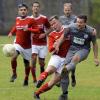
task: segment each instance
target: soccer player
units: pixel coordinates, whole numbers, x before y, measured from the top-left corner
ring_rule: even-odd
[[[76,20],[77,16],[73,15],[72,10],[72,4],[70,3],[64,3],[64,15],[60,16],[60,20],[64,26],[68,26],[68,25],[76,22]],[[64,75],[64,76],[61,80],[60,84],[62,88],[62,93],[60,97],[61,98],[65,97],[63,93],[63,92],[67,90],[67,86],[66,82],[67,80],[66,79],[67,75]],[[71,80],[72,78],[71,83],[71,84],[73,88],[76,84],[75,71],[75,70],[74,68],[71,72]],[[97,33],[96,32],[96,31],[93,27],[94,32],[93,30],[93,34]],[[57,85],[59,85],[58,82]],[[75,66],[75,68],[76,68],[76,67]],[[66,86],[65,87],[65,85],[66,85]],[[68,93],[68,92],[67,91],[67,93]]]
[[[64,10],[63,8],[64,15],[60,16],[60,20],[63,26],[64,24],[65,28],[67,26],[70,24],[75,23],[76,19],[76,17],[77,16],[73,15],[72,10],[72,4],[70,3],[64,3]],[[71,73],[71,80],[72,78],[71,85],[74,87],[76,84],[75,73],[75,69],[73,69]],[[62,85],[66,83],[66,76],[61,79],[61,83]],[[65,90],[65,87],[64,88]]]
[[[37,84],[36,86],[40,89],[38,90],[34,93],[34,97],[36,100],[40,100],[39,94],[40,96],[40,94],[49,90],[58,82],[59,82],[61,77],[60,76],[59,72],[61,68],[64,63],[66,55],[70,46],[70,41],[69,37],[64,41],[60,48],[58,53],[55,52],[54,44],[55,46],[57,41],[63,33],[64,32],[64,28],[60,22],[58,17],[56,16],[54,16],[50,18],[50,21],[51,27],[55,30],[51,32],[48,37],[48,48],[50,53],[51,51],[52,55],[50,59],[47,67],[43,73],[42,72],[39,78],[39,80],[37,80]],[[42,84],[45,80],[50,74],[54,74],[53,75],[50,81],[46,83],[42,86],[41,86]],[[66,82],[67,86],[69,82],[69,78],[67,76],[67,84]],[[66,94],[66,99],[67,97],[67,92]]]
[[[32,66],[31,70],[33,78],[33,82],[36,83],[37,79],[36,78],[36,65],[37,59],[38,57],[40,68],[40,72],[41,74],[44,70],[45,62],[45,58],[47,54],[47,50],[48,52],[47,47],[47,41],[45,32],[49,31],[50,27],[50,23],[48,21],[47,17],[41,14],[40,13],[40,7],[41,9],[40,4],[39,2],[33,2],[32,7],[32,13],[33,13],[31,17],[36,21],[38,26],[41,30],[39,34],[33,34],[32,39]]]
[[[16,22],[15,25],[12,29],[8,35],[8,37],[11,37],[15,32],[16,34],[16,38],[14,42],[14,45],[16,49],[16,54],[12,57],[11,62],[11,63],[13,74],[10,80],[10,82],[14,82],[14,81],[17,77],[16,69],[17,65],[17,59],[20,53],[22,55],[24,63],[25,69],[25,75],[24,84],[22,85],[27,86],[28,84],[28,79],[30,70],[30,66],[29,61],[31,57],[32,52],[31,49],[31,33],[28,29],[27,31],[23,29],[25,29],[25,27],[27,27],[31,29],[31,27],[35,27],[34,28],[36,27],[35,23],[36,23],[31,17],[27,16],[28,10],[28,6],[25,4],[21,4],[19,5],[18,6],[18,13],[19,17],[16,18]]]
[[[93,28],[91,28],[91,27],[87,25],[87,16],[85,15],[79,15],[76,20],[76,23],[70,25],[66,28],[64,33],[61,37],[57,43],[55,47],[56,52],[59,52],[59,48],[61,44],[64,40],[65,38],[66,40],[67,34],[68,36],[70,31],[71,41],[71,45],[67,54],[65,64],[66,62],[66,65],[62,71],[66,70],[66,74],[68,74],[68,72],[72,71],[78,63],[86,59],[90,51],[91,47],[90,43],[92,42],[93,46],[94,57],[94,61],[97,66],[99,65],[98,52],[98,45],[96,39],[96,34],[93,33]]]

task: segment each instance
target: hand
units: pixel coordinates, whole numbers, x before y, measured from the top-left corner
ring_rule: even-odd
[[[53,46],[55,48],[55,52],[58,53],[59,51],[59,41],[56,41]]]
[[[55,43],[54,41],[53,47],[55,48],[57,44],[57,40]]]
[[[41,34],[40,33],[39,39],[45,38],[46,34],[45,36],[45,33]]]
[[[98,66],[99,66],[100,62],[99,59],[94,59],[95,65]]]
[[[12,36],[11,32],[10,34],[9,32],[8,37],[11,38]]]
[[[93,31],[92,35],[96,35],[97,33],[96,29],[93,29]]]
[[[28,30],[28,25],[27,25],[23,27],[23,30],[26,31]]]

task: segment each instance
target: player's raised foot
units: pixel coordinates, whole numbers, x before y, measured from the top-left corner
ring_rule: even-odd
[[[10,78],[10,82],[14,82],[17,77],[17,75],[12,75],[11,80]]]
[[[34,91],[34,99],[36,100],[40,100],[39,94],[38,96]]]
[[[71,84],[73,88],[74,87],[76,86],[76,82],[75,75],[71,75],[72,80]]]
[[[24,80],[23,86],[28,86],[28,80]]]
[[[68,95],[67,94],[64,94],[60,95],[58,100],[68,100]]]
[[[39,88],[42,84],[44,81],[45,80],[40,79],[42,80],[38,80],[36,84],[36,87]]]

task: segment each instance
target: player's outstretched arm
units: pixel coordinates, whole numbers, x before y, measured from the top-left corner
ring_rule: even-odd
[[[9,38],[12,37],[13,33],[16,33],[16,26],[13,26],[12,30],[9,32],[8,36]]]
[[[93,45],[94,58],[94,61],[96,66],[99,66],[100,62],[98,58],[98,47],[97,40]]]
[[[93,44],[93,49],[94,57],[94,61],[96,66],[99,66],[100,62],[98,56],[98,44],[96,38],[96,34],[93,34],[95,37]]]

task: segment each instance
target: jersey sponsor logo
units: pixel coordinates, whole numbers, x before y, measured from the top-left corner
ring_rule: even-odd
[[[88,37],[87,33],[86,35],[85,33],[84,38],[87,39]]]
[[[74,37],[73,42],[80,45],[84,45],[85,39],[77,38],[79,37]]]
[[[27,25],[17,25],[16,28],[17,30],[21,30],[26,28],[27,27],[29,26]]]

